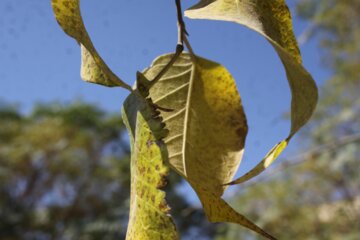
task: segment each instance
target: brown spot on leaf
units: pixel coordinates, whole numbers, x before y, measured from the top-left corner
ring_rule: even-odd
[[[146,144],[149,149],[153,143],[153,141],[152,140],[148,140]]]

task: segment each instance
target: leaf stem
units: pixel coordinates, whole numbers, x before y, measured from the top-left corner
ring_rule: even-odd
[[[175,0],[177,10],[178,28],[178,45],[183,45],[185,35],[189,35],[187,31],[186,32],[185,22],[184,24],[182,13],[181,0]]]
[[[188,35],[187,30],[186,32],[185,24],[183,20],[181,4],[181,0],[175,0],[176,7],[177,13],[178,36],[178,42],[177,44],[175,53],[171,59],[157,75],[157,76],[151,81],[150,88],[159,81],[164,74],[168,71],[182,53],[184,49],[183,43],[185,42],[189,46],[188,42],[186,38],[186,35]]]
[[[179,43],[176,47],[176,49],[175,53],[171,59],[157,75],[150,83],[150,88],[159,81],[164,74],[168,71],[175,62],[177,59],[181,54],[183,50],[183,45],[179,45]]]
[[[184,36],[184,42],[190,54],[191,59],[195,62],[196,60],[195,56],[196,56],[193,50],[187,37],[188,36]]]

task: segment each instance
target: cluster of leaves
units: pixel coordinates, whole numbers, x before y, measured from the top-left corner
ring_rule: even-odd
[[[272,163],[284,149],[295,133],[308,121],[314,110],[317,100],[317,89],[312,78],[302,65],[300,53],[292,29],[291,16],[284,0],[268,1],[254,1],[202,0],[184,13],[188,18],[231,21],[243,25],[263,35],[273,46],[284,65],[292,94],[291,115],[291,129],[288,136],[282,141],[274,146],[257,166],[239,179],[232,181],[240,163],[248,129],[242,104],[234,80],[230,74],[222,65],[197,56],[189,49],[190,53],[179,54],[177,47],[177,53],[158,57],[144,73],[138,73],[135,90],[120,79],[109,69],[96,51],[86,31],[80,12],[79,0],[52,0],[53,9],[57,20],[65,32],[79,42],[82,52],[81,77],[87,81],[111,87],[123,87],[131,92],[123,106],[123,118],[131,138],[131,193],[130,220],[126,239],[175,239],[179,238],[170,216],[164,193],[161,189],[164,185],[169,166],[190,183],[200,198],[208,219],[212,222],[234,222],[251,229],[269,239],[276,239],[236,211],[221,198],[228,185],[242,183],[258,175]],[[184,41],[189,45],[183,28],[179,37],[180,44]],[[180,20],[179,27],[184,28]]]

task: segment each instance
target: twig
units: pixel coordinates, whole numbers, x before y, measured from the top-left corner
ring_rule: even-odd
[[[189,34],[187,33],[183,19],[181,7],[181,0],[175,0],[177,12],[177,16],[178,34],[178,42],[177,44],[175,53],[167,64],[157,75],[151,82],[150,87],[157,83],[161,78],[171,67],[176,61],[179,56],[180,56],[184,49],[184,48],[183,44],[185,36]]]
[[[183,45],[185,35],[189,35],[187,31],[186,32],[185,22],[184,24],[182,13],[181,0],[175,0],[177,10],[178,28],[178,45]]]

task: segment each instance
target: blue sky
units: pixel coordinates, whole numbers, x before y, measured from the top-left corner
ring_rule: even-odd
[[[57,24],[53,16],[50,1],[38,0],[0,0],[0,102],[16,103],[23,112],[28,113],[35,103],[56,101],[64,103],[68,103],[78,100],[96,104],[110,112],[120,113],[121,105],[128,92],[119,88],[108,88],[83,82],[79,78],[80,60],[80,50],[76,42],[65,35]],[[243,173],[257,163],[275,143],[286,137],[291,123],[283,117],[290,107],[290,93],[283,68],[274,50],[261,36],[237,24],[211,21],[185,19],[193,48],[197,54],[226,66],[236,80],[245,108],[250,129],[246,144],[245,155],[239,174]],[[81,5],[86,27],[98,50],[113,71],[129,84],[133,84],[136,71],[144,69],[159,55],[174,51],[177,39],[176,18],[174,1],[164,0],[151,1],[147,0],[82,0]],[[320,85],[330,74],[321,66],[320,53],[315,42],[311,41],[301,46],[305,66]],[[296,36],[300,35],[307,28],[308,23],[300,21],[295,15],[294,26]],[[294,141],[283,156],[289,156],[297,150],[298,142]],[[184,0],[184,9],[196,3],[196,0]],[[293,15],[296,1],[287,0]]]

